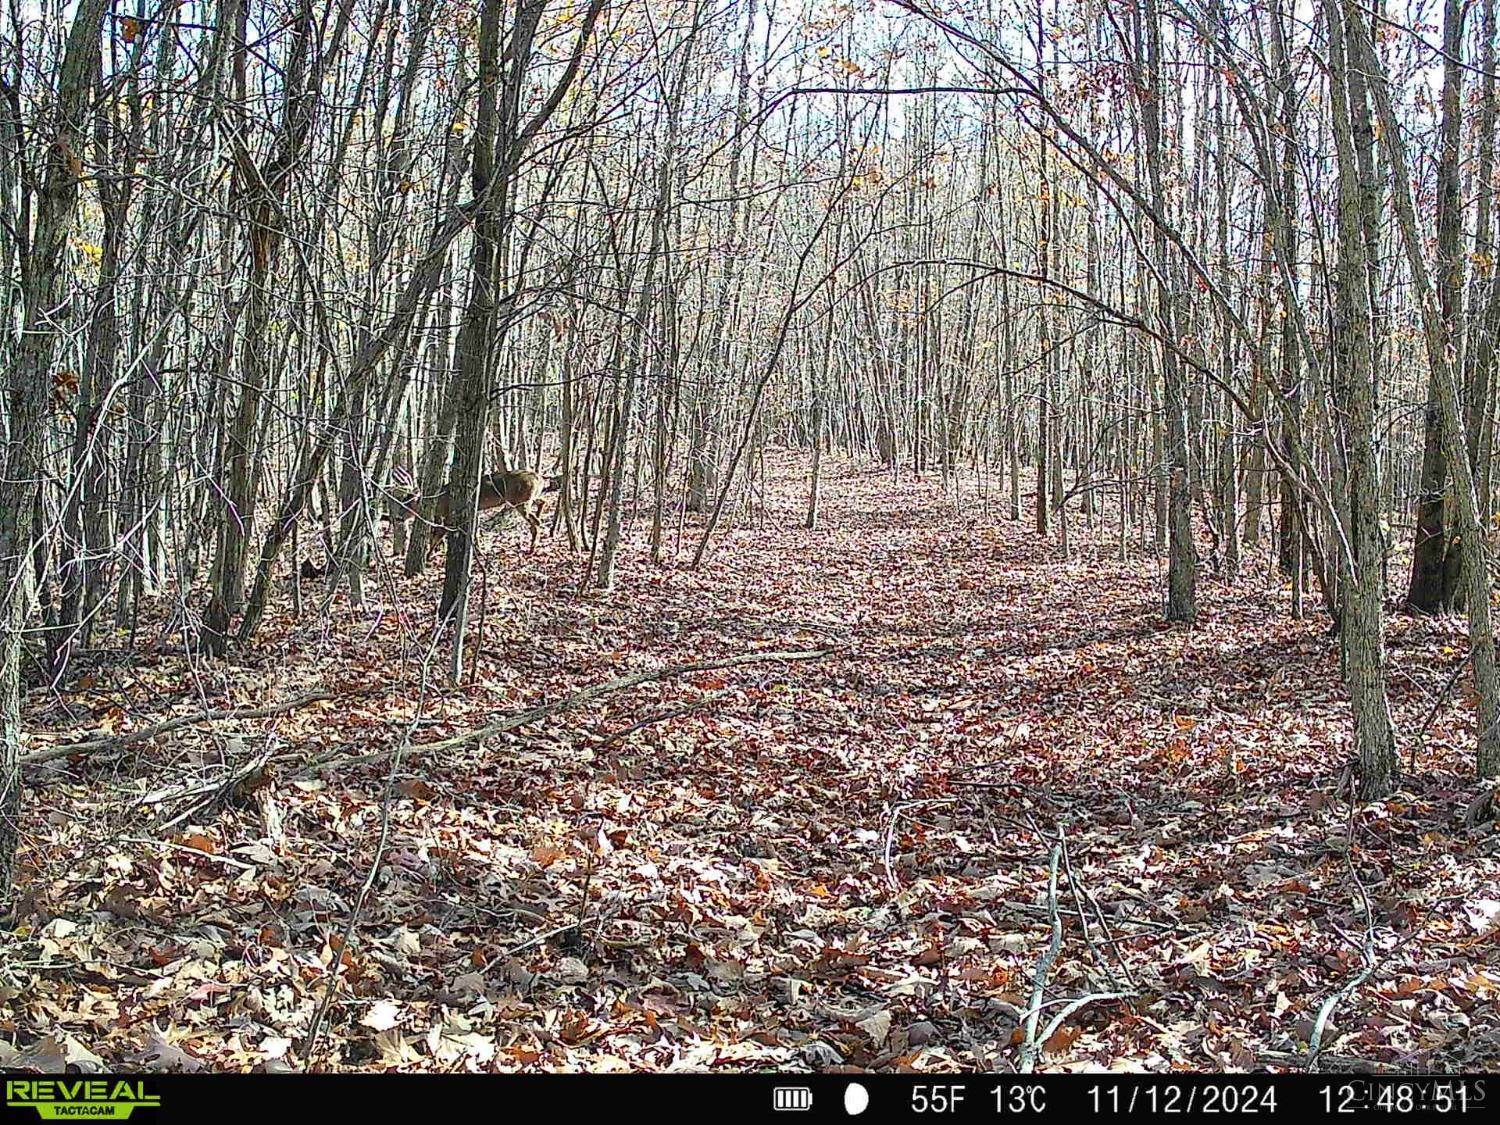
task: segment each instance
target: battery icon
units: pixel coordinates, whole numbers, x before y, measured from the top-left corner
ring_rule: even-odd
[[[810,1110],[813,1098],[811,1089],[806,1087],[774,1087],[773,1092],[773,1110],[778,1111],[805,1111]]]

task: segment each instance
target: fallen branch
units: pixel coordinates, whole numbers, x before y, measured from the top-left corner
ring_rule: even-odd
[[[1310,1072],[1315,1072],[1321,1054],[1323,1037],[1333,1010],[1368,981],[1377,967],[1377,962],[1373,954],[1373,934],[1368,931],[1361,951],[1365,961],[1363,970],[1335,993],[1324,1000],[1317,1013],[1309,1040],[1309,1047],[1304,1066]]]
[[[898,819],[904,810],[926,805],[954,803],[958,798],[925,798],[916,800],[896,802],[891,808],[889,820],[885,834],[882,853],[884,870],[889,888],[895,894],[899,894],[901,890],[900,884],[894,873],[892,857],[895,830]]]
[[[480,743],[487,739],[576,708],[604,695],[645,683],[697,672],[719,670],[751,664],[779,661],[805,661],[821,659],[836,651],[832,649],[762,652],[718,660],[667,666],[659,669],[634,673],[586,688],[555,701],[499,719],[484,726],[444,740],[406,746],[407,751],[413,753],[438,753]],[[357,766],[381,761],[392,756],[397,750],[392,748],[338,761],[341,766]],[[339,758],[334,754],[319,759],[292,776],[303,777],[316,773]]]
[[[1376,970],[1374,917],[1369,898],[1355,862],[1355,843],[1354,830],[1356,802],[1351,799],[1347,821],[1347,835],[1345,857],[1351,879],[1359,895],[1366,923],[1363,939],[1359,946],[1364,965],[1363,970],[1336,992],[1324,1000],[1317,1012],[1309,1038],[1309,1045],[1304,1067],[1309,1073],[1316,1072],[1328,1022],[1335,1008],[1366,983]],[[1333,928],[1353,946],[1354,942],[1335,925]]]
[[[316,691],[280,704],[260,707],[213,710],[169,720],[147,727],[117,735],[87,740],[33,752],[20,758],[23,768],[78,754],[89,754],[111,749],[121,748],[193,725],[235,719],[253,719],[270,717],[292,711],[315,702],[332,699],[334,695],[325,691]]]
[[[656,723],[671,720],[697,711],[724,696],[726,692],[720,691],[680,706],[667,709],[641,719],[620,730],[603,737],[598,748],[602,749],[624,740],[636,732]]]
[[[184,792],[145,799],[142,803],[162,803],[169,799],[175,802],[183,802],[174,814],[160,821],[159,828],[163,830],[171,828],[202,810],[211,809],[235,799],[243,800],[264,787],[267,780],[267,768],[272,751],[268,748],[218,778]]]
[[[1049,974],[1054,963],[1062,948],[1063,932],[1057,893],[1058,871],[1063,844],[1063,836],[1060,828],[1058,843],[1053,846],[1049,861],[1048,902],[1051,937],[1049,944],[1038,960],[1033,975],[1033,987],[1029,1005],[1022,1022],[1022,1038],[1017,1066],[1017,1073],[1032,1073],[1044,1041],[1037,1038],[1037,1027]]]
[[[244,871],[253,871],[258,869],[256,864],[248,862],[229,856],[206,851],[172,841],[131,836],[121,837],[125,842],[143,845],[150,847],[160,847],[182,853],[199,861],[220,863]]]
[[[1114,991],[1112,992],[1090,993],[1068,1000],[1062,1009],[1036,1037],[1036,1042],[1044,1048],[1061,1027],[1067,1018],[1090,1003],[1133,998],[1135,993],[1127,991]]]
[[[1134,925],[1148,928],[1152,933],[1165,935],[1187,932],[1189,928],[1186,924],[1159,922],[1151,919],[1121,916],[1115,919],[1116,925]],[[998,914],[1013,913],[1050,919],[1051,911],[1049,907],[1041,904],[1009,902],[996,905],[995,909]],[[1076,920],[1079,916],[1077,911],[1061,906],[1058,911],[1061,917]]]
[[[1379,1073],[1400,1069],[1391,1065],[1354,1056],[1323,1053],[1319,1058],[1334,1068],[1338,1072],[1369,1073]],[[1301,1052],[1270,1050],[1261,1050],[1257,1052],[1257,1059],[1264,1064],[1285,1067],[1305,1068],[1307,1060],[1305,1054]]]
[[[1057,842],[1052,849],[1049,861],[1048,896],[1047,903],[1052,940],[1039,958],[1034,971],[1033,988],[1028,1008],[1021,1018],[1022,1037],[1017,1064],[1017,1073],[1032,1073],[1045,1046],[1060,1029],[1068,1017],[1091,1003],[1130,998],[1135,993],[1122,990],[1090,993],[1064,1001],[1058,1000],[1044,1002],[1047,980],[1063,945],[1062,911],[1058,894],[1059,861],[1067,856],[1066,832],[1059,826]],[[1038,1032],[1038,1023],[1042,1010],[1060,1003],[1063,1008]],[[1078,919],[1086,928],[1086,920],[1079,901]],[[1071,887],[1073,883],[1070,863],[1067,871]]]
[[[1096,919],[1103,932],[1103,936],[1119,963],[1130,989],[1134,990],[1136,985],[1129,968],[1097,902],[1086,886],[1080,887],[1071,864],[1070,851],[1064,843],[1062,856],[1065,875],[1076,906],[1077,916],[1085,942],[1096,965],[1104,972],[1108,972],[1107,965],[1094,943],[1090,930],[1088,913],[1085,907],[1085,901],[1092,905]],[[1116,984],[1116,991],[1123,991],[1118,988],[1118,982],[1114,981],[1111,973],[1111,983]],[[1043,1041],[1049,1036],[1044,1032]]]

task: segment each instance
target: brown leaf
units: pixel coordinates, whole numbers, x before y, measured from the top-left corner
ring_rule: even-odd
[[[1058,1054],[1070,1048],[1082,1034],[1082,1027],[1064,1025],[1043,1043],[1043,1051],[1048,1054]]]
[[[405,779],[397,784],[397,789],[402,795],[412,799],[427,802],[432,801],[437,795],[436,791],[426,782],[420,779]]]
[[[217,846],[214,840],[202,834],[190,834],[182,837],[177,841],[181,846],[210,855],[217,855]]]

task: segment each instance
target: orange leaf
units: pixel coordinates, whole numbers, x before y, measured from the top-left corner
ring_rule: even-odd
[[[1070,1048],[1082,1034],[1082,1027],[1076,1027],[1062,1026],[1043,1045],[1043,1052],[1050,1054],[1058,1054]]]
[[[546,867],[560,859],[564,858],[566,854],[563,850],[551,844],[540,844],[532,850],[530,858],[540,866]]]

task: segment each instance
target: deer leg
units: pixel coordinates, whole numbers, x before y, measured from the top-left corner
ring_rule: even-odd
[[[541,504],[539,500],[532,506],[528,506],[524,511],[524,515],[531,529],[531,533],[529,553],[534,553],[536,548],[541,529],[541,521],[540,516]]]

